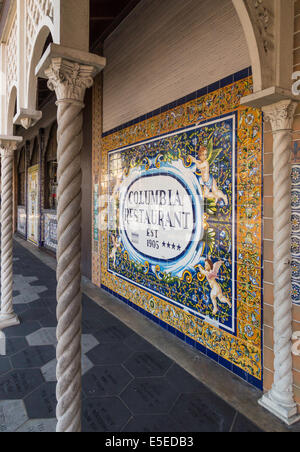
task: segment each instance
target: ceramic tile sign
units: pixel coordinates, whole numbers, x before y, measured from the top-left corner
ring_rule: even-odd
[[[44,216],[44,245],[50,249],[54,251],[56,251],[57,247],[57,215],[55,214],[49,213],[45,213]]]
[[[26,211],[25,207],[18,206],[17,217],[17,228],[18,232],[24,236],[26,236],[26,222],[27,220]]]
[[[299,285],[300,277],[300,164],[294,164],[292,168],[292,199],[291,203],[292,207],[292,269],[292,299],[295,304],[300,305],[300,283]]]
[[[39,164],[29,168],[28,171],[28,239],[37,245],[39,240]]]
[[[109,235],[108,246],[108,271],[170,302],[183,310],[235,334],[235,208],[235,180],[236,114],[231,115],[181,130],[131,146],[110,152],[108,157],[109,169],[108,222]]]

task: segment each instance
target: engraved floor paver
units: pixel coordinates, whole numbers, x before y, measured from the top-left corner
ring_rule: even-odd
[[[33,419],[35,420],[30,420],[26,422],[23,426],[18,429],[17,432],[24,433],[54,433],[56,429],[56,425],[57,423],[56,419]]]
[[[56,345],[57,343],[56,332],[56,328],[54,327],[51,327],[47,328],[42,328],[29,335],[26,337],[27,341],[30,346],[37,346]]]
[[[14,432],[20,427],[28,420],[28,416],[26,411],[25,406],[22,400],[13,400],[11,401],[7,400],[0,402],[0,432]]]
[[[83,394],[82,424],[84,432],[120,432],[149,431],[153,432],[214,431],[260,431],[257,427],[242,416],[162,353],[88,298],[83,296],[82,372]],[[0,432],[55,432],[56,426],[55,412],[56,406],[56,365],[55,350],[57,342],[56,335],[56,282],[55,273],[22,247],[14,243],[14,304],[21,321],[21,325],[5,329],[7,356],[0,356]]]

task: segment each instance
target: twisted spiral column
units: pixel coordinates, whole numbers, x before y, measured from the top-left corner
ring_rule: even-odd
[[[273,412],[288,424],[295,422],[295,418],[297,411],[293,393],[292,350],[292,311],[291,288],[291,167],[290,163],[291,151],[291,140],[292,122],[297,104],[288,100],[264,108],[265,120],[271,122],[273,137],[273,164],[274,186],[274,212],[273,216],[274,228],[274,356],[274,381],[271,391],[262,398],[261,404]]]
[[[16,143],[13,141],[8,141],[1,145],[1,303],[0,326],[1,329],[10,326],[19,324],[19,320],[14,312],[13,305],[13,218],[12,214],[13,206],[13,164],[14,152],[16,149]]]
[[[57,285],[57,317],[58,321],[57,332],[58,345],[57,350],[57,432],[81,432],[81,271],[80,267],[81,257],[81,161],[83,119],[82,115],[83,99],[86,88],[91,86],[93,82],[91,75],[93,71],[92,67],[81,65],[62,59],[53,59],[50,68],[45,72],[49,80],[48,85],[50,89],[56,90],[58,111],[57,117],[58,125],[58,218]]]

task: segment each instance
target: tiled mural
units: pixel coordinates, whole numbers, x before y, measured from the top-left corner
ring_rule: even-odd
[[[25,237],[26,235],[26,228],[27,218],[26,211],[25,207],[19,206],[18,205],[17,212],[17,231]]]
[[[94,266],[93,281],[101,281],[101,286],[227,368],[259,388],[262,384],[262,120],[260,112],[249,108],[240,107],[240,98],[252,92],[252,77],[244,73],[242,77],[233,76],[117,130],[103,135],[101,155],[94,169],[94,180],[100,181],[98,207],[94,206],[94,222],[98,222],[98,232],[94,234],[94,240],[98,239],[100,244],[101,269]]]
[[[57,217],[56,213],[49,212],[45,212],[43,216],[44,232],[44,246],[52,251],[56,252],[57,248]]]

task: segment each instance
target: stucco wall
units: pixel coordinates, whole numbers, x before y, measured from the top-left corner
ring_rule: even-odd
[[[104,43],[104,54],[107,58],[108,63],[104,73],[104,132],[116,127],[184,96],[251,65],[250,58],[242,29],[231,0],[143,0]]]

